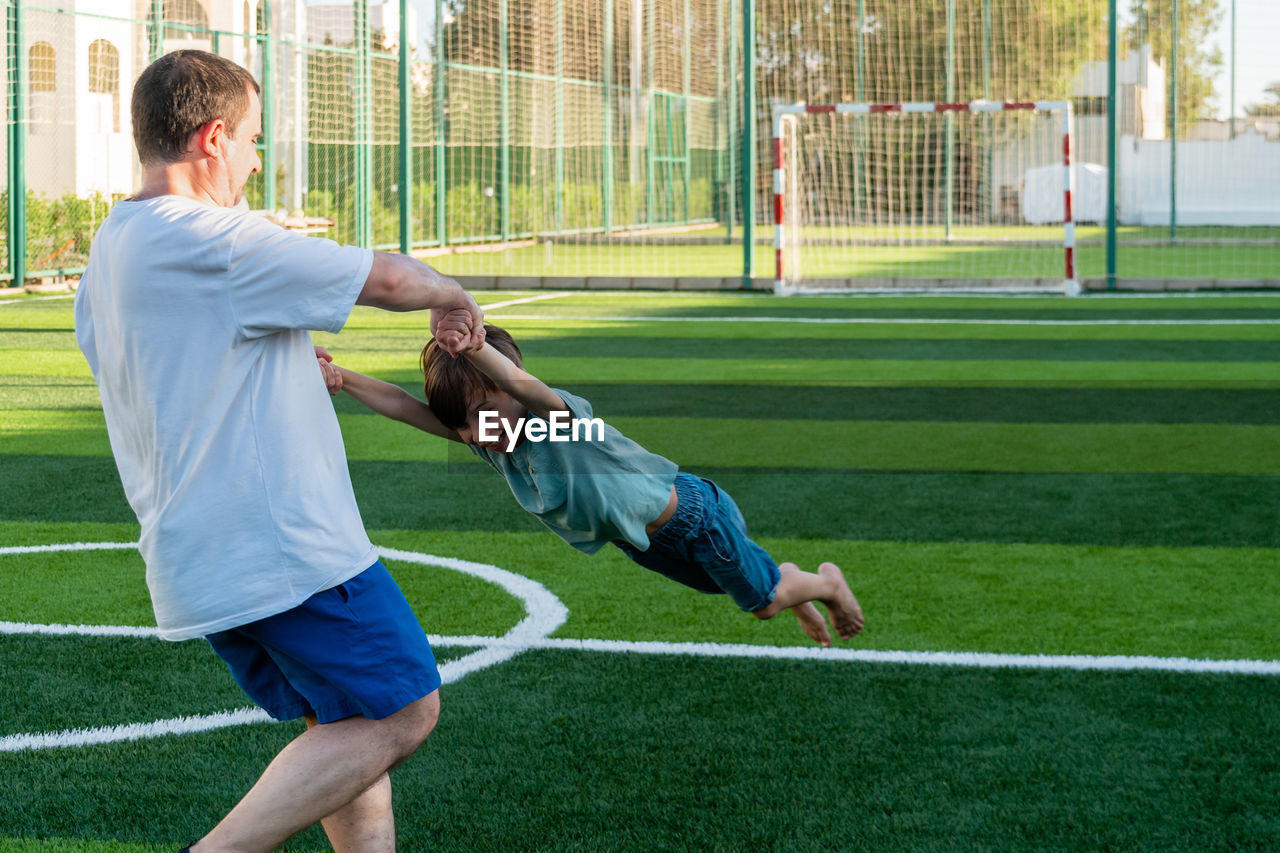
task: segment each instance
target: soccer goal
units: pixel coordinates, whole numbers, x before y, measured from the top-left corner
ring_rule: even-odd
[[[776,293],[963,290],[1078,293],[1073,212],[1072,111],[1068,101],[1002,102],[981,101],[969,103],[864,103],[776,105],[772,110]]]

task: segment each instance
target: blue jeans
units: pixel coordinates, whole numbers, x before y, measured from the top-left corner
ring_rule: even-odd
[[[643,552],[626,542],[614,543],[634,562],[691,588],[706,593],[727,593],[742,611],[753,612],[767,607],[774,599],[780,575],[776,564],[766,551],[748,537],[744,519],[735,502],[713,482],[683,472],[677,474],[674,485],[678,501],[676,512],[662,527],[650,536],[650,547]]]

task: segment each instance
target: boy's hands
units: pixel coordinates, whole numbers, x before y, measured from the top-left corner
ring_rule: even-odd
[[[322,346],[314,346],[315,354],[327,388],[331,396],[335,396],[342,390],[343,384],[342,375],[338,367],[332,364],[333,358]]]
[[[471,306],[457,307],[450,309],[433,309],[431,313],[431,325],[436,342],[445,351],[455,357],[467,352],[477,352],[484,346],[485,334],[483,322],[483,312],[470,296],[463,292],[471,302]]]

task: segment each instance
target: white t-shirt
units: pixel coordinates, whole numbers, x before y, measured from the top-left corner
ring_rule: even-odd
[[[290,609],[317,592],[351,579],[377,560],[355,503],[338,423],[307,330],[338,331],[344,324],[372,268],[372,252],[290,232],[252,214],[173,196],[116,204],[96,235],[75,300],[76,337],[98,384],[110,440],[124,490],[141,526],[140,546],[160,636],[174,641],[213,633]]]

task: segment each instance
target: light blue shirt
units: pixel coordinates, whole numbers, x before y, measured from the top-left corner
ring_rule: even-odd
[[[471,445],[473,452],[487,461],[505,479],[522,507],[537,516],[547,527],[577,549],[591,555],[612,540],[624,540],[643,552],[650,546],[645,526],[660,516],[666,508],[678,466],[666,458],[650,452],[605,423],[601,441],[596,428],[580,431],[574,441],[534,441],[525,436],[509,454]],[[594,416],[589,401],[558,389],[552,389],[563,399],[573,419],[590,419]]]

